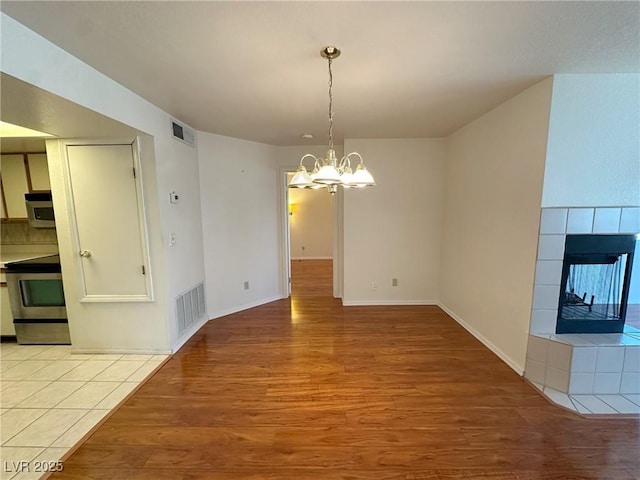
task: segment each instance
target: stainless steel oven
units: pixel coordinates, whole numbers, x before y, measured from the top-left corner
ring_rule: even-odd
[[[6,266],[6,277],[9,296],[18,343],[43,344],[53,344],[70,343],[65,300],[59,256],[54,255],[41,258],[9,263]]]

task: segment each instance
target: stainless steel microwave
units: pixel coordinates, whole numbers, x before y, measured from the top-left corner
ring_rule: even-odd
[[[51,194],[49,191],[44,193],[25,193],[25,200],[29,225],[36,228],[55,228],[55,218]]]

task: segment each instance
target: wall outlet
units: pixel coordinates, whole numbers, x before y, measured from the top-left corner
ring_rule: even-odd
[[[371,290],[374,291],[378,290],[377,289],[377,282],[372,282],[371,286]]]
[[[397,287],[398,285],[398,278],[392,278],[392,286]]]
[[[249,290],[249,281],[244,281],[244,285],[243,283],[244,290]]]
[[[169,246],[172,247],[176,244],[176,236],[175,232],[171,232],[169,238]]]

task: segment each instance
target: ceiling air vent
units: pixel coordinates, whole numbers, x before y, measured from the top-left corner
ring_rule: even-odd
[[[173,137],[193,147],[195,146],[195,135],[192,129],[173,120],[171,121],[172,135]]]

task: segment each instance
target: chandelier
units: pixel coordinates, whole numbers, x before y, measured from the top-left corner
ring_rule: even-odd
[[[344,156],[338,162],[333,143],[333,107],[332,88],[333,78],[331,66],[332,60],[338,57],[341,52],[337,47],[328,46],[320,51],[322,57],[328,59],[329,84],[329,148],[326,158],[322,159],[310,154],[306,154],[301,158],[299,167],[288,185],[291,188],[309,188],[313,189],[326,188],[333,194],[339,185],[345,188],[356,187],[362,188],[375,185],[375,181],[365,166],[362,156],[356,152],[352,152]],[[307,159],[312,159],[314,163],[310,175],[303,163]],[[358,163],[354,173],[351,167],[351,160],[357,158]]]

